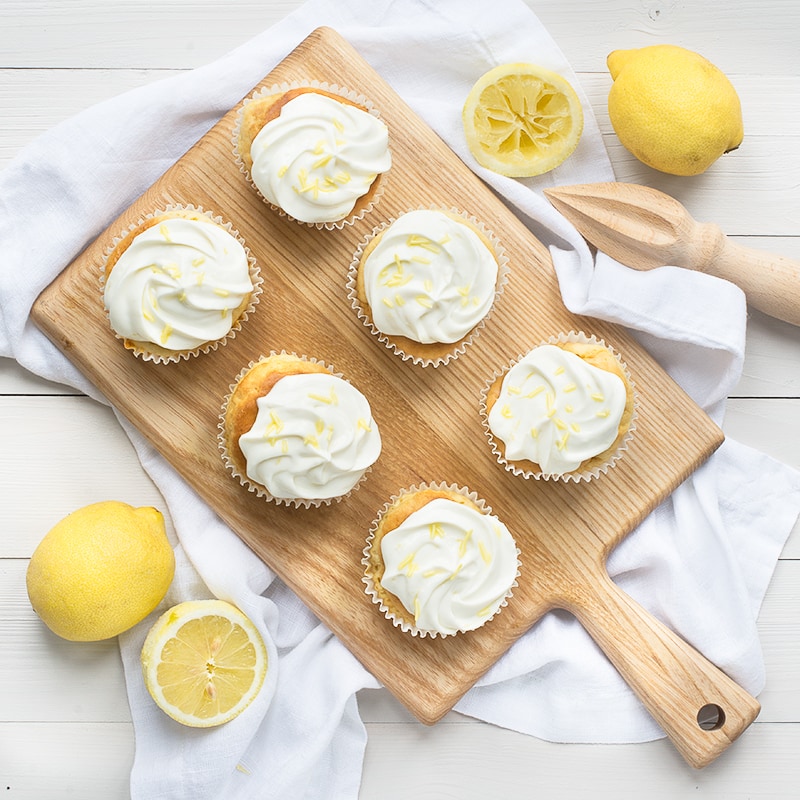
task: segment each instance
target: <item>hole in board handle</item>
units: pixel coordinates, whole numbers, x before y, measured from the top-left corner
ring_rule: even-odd
[[[712,731],[720,729],[725,724],[725,714],[722,708],[716,704],[710,703],[703,706],[698,712],[696,717],[698,726],[705,731]]]

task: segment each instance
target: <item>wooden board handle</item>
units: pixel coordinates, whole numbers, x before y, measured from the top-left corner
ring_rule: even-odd
[[[728,238],[719,227],[712,223],[697,224],[694,238],[700,249],[700,259],[693,266],[698,269],[730,281],[742,288],[750,305],[769,315],[795,325],[800,325],[800,262],[775,254],[739,245]]]
[[[617,669],[692,768],[703,768],[718,756],[753,722],[760,710],[760,703],[682,639],[657,620],[617,587],[610,579],[599,579],[593,586],[580,586],[580,595],[570,609]]]

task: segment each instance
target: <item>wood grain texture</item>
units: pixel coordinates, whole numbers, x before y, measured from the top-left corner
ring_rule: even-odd
[[[394,160],[383,197],[370,217],[340,231],[319,231],[281,218],[259,201],[233,162],[230,143],[235,108],[63,272],[36,302],[34,319],[66,354],[143,433],[257,554],[262,556],[389,690],[425,723],[436,722],[495,660],[548,609],[559,606],[581,611],[581,586],[606,583],[604,563],[609,551],[720,444],[723,434],[632,339],[616,327],[568,314],[562,303],[547,251],[339,36],[320,28],[259,84],[298,79],[336,80],[370,97],[389,126]],[[258,258],[267,286],[258,309],[239,336],[212,354],[167,367],[139,361],[124,350],[107,327],[96,272],[103,249],[119,230],[164,203],[195,203],[232,221]],[[283,349],[317,357],[341,372],[369,397],[385,448],[368,480],[344,502],[318,509],[300,510],[270,504],[243,489],[225,470],[215,440],[221,402],[239,369],[264,352]],[[346,268],[359,241],[380,221],[419,205],[432,203],[464,210],[480,219],[499,236],[510,258],[511,278],[488,324],[464,355],[440,369],[416,367],[395,357],[369,333],[349,306],[345,290]],[[417,482],[449,481],[475,490],[509,526],[522,551],[522,574],[512,602],[490,625],[464,636],[433,640],[407,637],[384,620],[362,590],[360,556],[370,523],[389,496]],[[493,370],[555,332],[577,328],[599,335],[623,355],[638,389],[640,406],[636,438],[613,473],[587,485],[526,481],[507,473],[495,462],[482,430],[478,410],[480,391]],[[639,630],[641,645],[662,635],[658,623]]]

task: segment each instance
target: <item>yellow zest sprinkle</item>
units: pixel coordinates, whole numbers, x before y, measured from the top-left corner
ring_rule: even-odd
[[[369,423],[369,421],[363,418],[359,418],[357,423],[357,427],[368,432],[371,431],[371,426]]]
[[[560,366],[556,369],[554,374],[558,376],[559,375],[563,374],[565,370],[563,366]]]
[[[173,331],[173,328],[167,324],[163,328],[160,340],[162,344],[166,344],[169,338]]]
[[[430,298],[424,295],[418,295],[415,299],[417,303],[424,307],[429,309],[433,308],[433,303]]]
[[[288,170],[288,165],[285,165],[280,167],[277,173],[278,178],[283,178],[287,172]]]
[[[340,138],[336,138],[334,141],[336,146],[340,147],[346,144],[346,140]]]
[[[270,411],[270,422],[267,427],[265,433],[268,434],[279,434],[283,428],[283,423],[274,410]]]
[[[491,554],[485,546],[483,542],[480,542],[478,546],[480,554],[483,560],[486,564],[490,564],[492,559]]]
[[[332,123],[336,129],[339,133],[343,133],[345,129],[343,123],[337,118],[333,118]]]
[[[466,553],[467,547],[473,533],[473,529],[469,529],[471,530],[466,531],[464,537],[459,540],[459,557],[463,557]]]
[[[393,308],[394,306],[392,300],[386,297],[382,297],[382,302],[389,308]]]
[[[308,394],[309,399],[313,400],[330,405],[338,405],[338,398],[335,391],[335,387],[331,387],[328,397],[312,393]]]
[[[531,437],[535,439],[538,438],[538,429],[534,427],[532,427],[530,431],[530,433]]]
[[[555,397],[553,392],[548,391],[546,397],[546,406],[548,411],[552,411],[554,409],[554,405]]]
[[[566,430],[567,426],[565,422],[559,418],[555,418],[554,422],[555,422],[556,427],[560,430]]]
[[[509,419],[513,417],[513,413],[509,405],[505,404],[501,408],[501,413],[502,417]]]
[[[319,448],[319,443],[317,437],[312,435],[308,435],[304,437],[303,444],[308,445],[315,448]]]
[[[423,573],[423,578],[427,578],[426,579],[434,577],[440,574],[444,571],[439,568],[434,568]]]
[[[539,395],[545,389],[544,385],[541,385],[526,395],[524,396],[528,399],[532,399]]]
[[[343,185],[347,183],[351,180],[350,174],[344,171],[340,171],[335,175],[333,177],[334,181],[339,184]]]
[[[407,237],[406,242],[407,246],[412,247],[420,247],[434,253],[440,253],[440,246],[428,237],[418,234],[411,234]]]
[[[243,773],[244,774],[249,775],[251,774],[250,770],[245,767],[245,766],[241,764],[237,764],[235,768],[238,771]]]
[[[451,574],[448,578],[448,582],[454,580],[463,568],[463,563],[459,563],[457,567]]]
[[[508,386],[507,389],[507,393],[510,395],[517,395],[521,394],[521,390],[519,387],[513,386]]]
[[[170,236],[168,229],[165,223],[162,223],[159,227],[159,232],[166,241],[170,243],[173,241]]]
[[[415,623],[418,620],[421,612],[418,594],[414,599],[414,613]]]
[[[557,440],[557,446],[558,450],[562,451],[566,449],[570,433],[566,432],[561,439]]]
[[[154,322],[155,320],[154,316],[147,310],[143,308],[142,314],[145,320],[149,322]]]
[[[275,446],[277,442],[277,438],[275,437],[269,436],[265,436],[265,440],[266,440],[269,446],[273,447]]]
[[[428,293],[432,293],[433,289],[433,283],[430,279],[426,279],[423,284],[425,289]]]
[[[312,168],[317,169],[325,167],[331,160],[332,156],[328,154],[319,159],[312,164]]]
[[[569,405],[566,405],[564,409],[566,413],[573,413],[574,409],[573,406],[568,404]]]
[[[554,417],[556,413],[556,409],[554,408],[550,408],[546,413],[547,418],[552,418]]]
[[[320,139],[317,143],[312,151],[313,154],[318,155],[324,153],[325,143],[324,139]]]
[[[230,296],[230,292],[228,290],[220,288],[215,288],[214,290],[214,294],[220,297],[226,297]]]
[[[194,259],[193,259],[191,263],[193,267],[197,267],[203,265],[201,264],[205,263],[206,258],[201,256]]]
[[[580,433],[581,429],[579,425],[576,423],[572,423],[570,427],[574,432],[579,433]]]
[[[418,567],[414,560],[414,553],[407,556],[403,561],[398,564],[398,570],[406,570],[406,576],[411,577],[417,571]]]
[[[571,383],[566,386],[563,389],[564,392],[567,393],[575,391],[578,387],[573,383]]]
[[[444,538],[444,531],[441,523],[437,522],[429,523],[429,533],[431,539],[440,538]]]
[[[603,410],[596,413],[596,417],[602,418],[606,418],[610,416],[610,410],[606,409]]]
[[[411,258],[411,261],[422,264],[430,264],[431,260],[422,256],[416,255]]]
[[[591,394],[592,401],[593,400],[597,402],[603,402],[604,400],[604,396],[600,393],[595,393]]]
[[[481,617],[488,616],[492,612],[493,608],[492,606],[486,606],[477,612],[477,615]]]
[[[221,318],[225,318],[228,314],[230,309],[226,308],[222,308],[220,312]]]
[[[324,422],[321,418],[316,421],[315,425],[315,429],[317,434],[321,434],[324,430],[325,428],[325,424]]]
[[[288,440],[284,439],[283,439],[281,443],[281,449],[284,454],[288,453],[289,449],[289,444]]]
[[[197,276],[196,277],[196,283],[199,287],[200,286],[204,283],[205,273],[203,272],[198,272]]]
[[[405,305],[405,301],[403,297],[401,295],[397,294],[396,294],[394,298],[395,302],[397,306],[401,306]]]

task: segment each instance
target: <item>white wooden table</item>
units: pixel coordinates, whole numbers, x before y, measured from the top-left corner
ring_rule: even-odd
[[[738,242],[800,258],[800,6],[793,0],[629,3],[622,0],[527,0],[574,66],[597,114],[618,179],[655,186],[679,198],[697,219],[716,222]],[[126,798],[134,741],[117,642],[74,645],[56,638],[38,621],[27,602],[24,581],[28,560],[40,538],[60,517],[84,504],[111,496],[137,504],[164,505],[110,411],[71,390],[42,381],[7,359],[0,359],[0,426],[4,444],[0,461],[0,797],[37,799],[72,796],[85,800]],[[800,525],[796,526],[778,564],[758,621],[768,670],[760,718],[729,751],[702,772],[690,770],[667,741],[625,746],[555,745],[452,714],[432,729],[417,723],[384,691],[363,691],[358,698],[369,735],[361,794],[363,800],[402,798],[641,798],[797,798],[800,777]],[[217,57],[283,17],[300,3],[295,0],[157,0],[1,0],[0,5],[0,168],[34,135],[95,102]],[[606,97],[610,82],[604,63],[609,50],[663,42],[679,44],[703,53],[731,77],[743,101],[746,137],[740,152],[697,179],[680,179],[658,174],[635,161],[618,143],[607,118]],[[728,435],[800,468],[800,330],[753,312],[748,325],[745,373],[730,399],[724,429]]]

